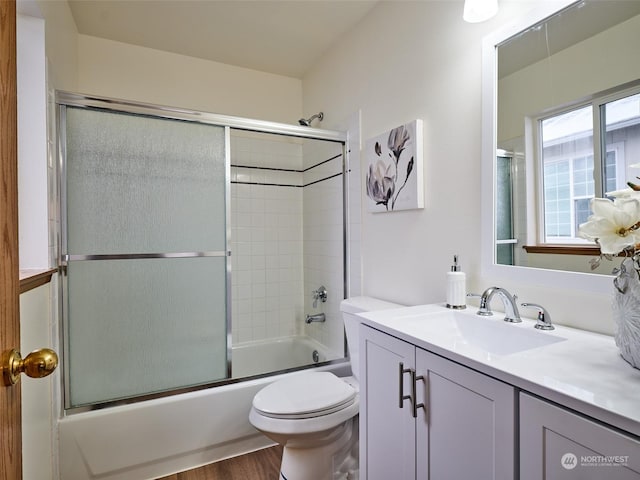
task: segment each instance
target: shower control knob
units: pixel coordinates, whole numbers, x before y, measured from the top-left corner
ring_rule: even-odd
[[[312,291],[313,299],[314,299],[313,306],[316,309],[317,305],[318,300],[319,300],[324,303],[327,301],[328,292],[324,286],[320,286],[317,290]]]
[[[51,374],[58,367],[58,356],[55,351],[47,348],[43,348],[32,352],[22,359],[20,352],[15,349],[5,351],[2,355],[0,363],[4,385],[9,386],[15,385],[19,381],[21,372],[32,378],[42,378]]]

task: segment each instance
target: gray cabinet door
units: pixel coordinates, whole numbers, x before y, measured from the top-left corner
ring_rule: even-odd
[[[513,387],[421,349],[416,349],[417,374],[424,376],[424,381],[418,381],[417,402],[425,404],[425,409],[418,410],[417,427],[417,478],[431,480],[490,479],[512,480],[516,478],[515,455],[516,436],[515,423],[516,392]]]
[[[520,393],[520,480],[629,480],[640,479],[640,442],[594,421],[524,393]]]
[[[410,373],[400,374],[400,363],[406,369],[414,369],[415,346],[366,326],[361,326],[360,353],[361,358],[360,393],[361,397],[360,416],[360,479],[365,480],[409,480],[415,478],[415,425],[410,400],[404,400],[400,409],[400,384],[405,395],[411,394]]]

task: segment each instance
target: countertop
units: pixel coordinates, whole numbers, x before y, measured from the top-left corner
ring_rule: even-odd
[[[556,325],[553,331],[543,331],[532,328],[536,321],[523,317],[523,323],[510,324],[503,321],[504,314],[496,312],[493,317],[478,317],[474,306],[458,311],[445,321],[438,320],[438,314],[449,314],[453,312],[441,303],[362,313],[363,323],[458,363],[605,423],[640,438],[640,370],[634,368],[621,357],[613,337]],[[487,349],[478,346],[476,320],[479,330],[488,325],[487,332],[499,332],[505,328],[522,329],[517,333],[528,339],[538,340],[536,335],[553,337],[543,339],[555,343],[512,352],[508,343]],[[459,313],[462,323],[451,320]]]

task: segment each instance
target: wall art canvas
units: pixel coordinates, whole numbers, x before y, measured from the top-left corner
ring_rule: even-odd
[[[389,212],[403,210],[423,208],[424,204],[422,162],[422,152],[423,148],[422,135],[422,120],[415,120],[407,124],[400,126],[367,141],[365,147],[366,183],[365,181],[367,210],[371,212]]]

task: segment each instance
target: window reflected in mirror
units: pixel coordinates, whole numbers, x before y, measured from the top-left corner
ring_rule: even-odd
[[[544,214],[544,243],[580,243],[585,242],[577,237],[578,227],[589,215],[589,201],[594,195],[593,119],[590,106],[558,114],[540,121],[539,125],[542,142],[541,160],[543,184],[542,195],[542,203]]]
[[[542,119],[538,122],[541,141],[540,165],[542,170],[543,186],[541,192],[541,206],[544,212],[544,243],[559,244],[571,243],[580,244],[589,243],[577,236],[579,225],[585,222],[591,214],[590,201],[594,197],[606,197],[608,193],[628,188],[627,182],[637,180],[640,164],[640,93],[630,94],[624,93],[593,100],[587,105],[558,113]]]

